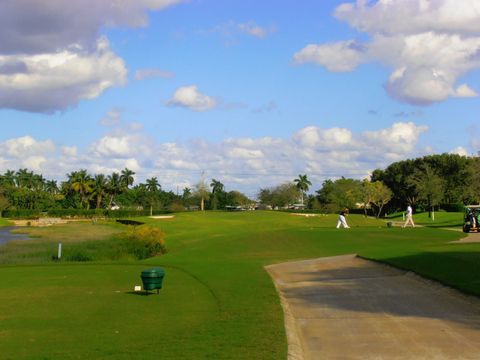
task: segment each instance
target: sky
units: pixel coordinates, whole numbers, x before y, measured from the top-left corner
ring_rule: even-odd
[[[254,198],[260,188],[271,187],[306,174],[313,184],[311,190],[318,190],[324,180],[343,176],[361,179],[395,161],[432,154],[451,153],[472,156],[480,151],[480,6],[479,0],[264,0],[0,0],[0,170],[27,168],[49,179],[65,180],[67,173],[84,168],[92,174],[118,172],[126,167],[134,171],[137,184],[155,175],[165,190],[177,191],[214,178],[225,184],[226,190],[239,190]]]

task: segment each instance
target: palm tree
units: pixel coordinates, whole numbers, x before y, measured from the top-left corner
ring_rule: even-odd
[[[224,190],[224,186],[219,180],[213,179],[212,178],[212,183],[211,181],[210,185],[212,189],[212,194],[215,194],[223,191]]]
[[[80,199],[82,206],[85,204],[87,205],[87,209],[89,208],[88,197],[91,192],[92,192],[93,180],[92,178],[85,169],[81,169],[81,170],[74,172],[68,175],[69,179],[68,181],[72,190],[80,195]]]
[[[96,207],[98,210],[101,206],[103,198],[107,195],[108,186],[107,179],[104,174],[96,174],[94,177],[93,181],[92,190],[92,194],[96,199]]]
[[[224,186],[219,180],[213,179],[212,178],[212,183],[211,181],[210,185],[212,189],[212,209],[215,210],[217,209],[218,197],[219,194],[223,192],[224,188]]]
[[[195,185],[195,193],[200,199],[200,207],[201,211],[204,211],[205,205],[205,200],[208,200],[210,194],[208,190],[207,184],[202,180],[200,182]]]
[[[45,190],[49,193],[53,195],[57,194],[59,190],[58,188],[57,181],[55,180],[47,180],[45,184]]]
[[[25,169],[20,169],[16,172],[16,176],[15,176],[17,184],[17,187],[21,187],[29,189],[32,187],[33,177],[33,172],[29,172],[28,169],[24,168]]]
[[[182,196],[183,200],[186,200],[191,197],[192,193],[192,189],[188,187],[186,187],[183,189],[183,193]]]
[[[297,189],[301,192],[301,196],[302,206],[304,203],[304,195],[309,189],[309,188],[312,184],[308,179],[306,173],[305,175],[299,174],[297,179],[293,179],[296,184]]]
[[[133,184],[134,180],[133,176],[136,173],[126,167],[125,169],[121,171],[120,180],[120,181],[125,188],[128,189],[129,186]]]
[[[15,185],[15,171],[11,170],[7,170],[1,178],[1,182],[4,187],[14,187]]]
[[[115,196],[121,193],[123,188],[121,181],[120,173],[114,172],[112,174],[108,176],[108,180],[107,191],[110,195],[108,207],[110,209],[114,200]]]
[[[149,194],[150,210],[150,216],[154,215],[153,214],[153,203],[156,195],[161,187],[160,186],[156,177],[152,177],[152,178],[146,180],[146,189]]]

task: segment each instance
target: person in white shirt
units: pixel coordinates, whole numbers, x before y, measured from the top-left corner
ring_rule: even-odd
[[[345,208],[340,213],[337,224],[336,229],[340,228],[341,224],[344,228],[349,228],[349,227],[346,221],[345,215],[348,214],[348,210],[349,209]]]
[[[416,227],[415,226],[413,219],[413,210],[411,206],[412,205],[408,205],[406,212],[406,220],[403,226],[404,229],[409,223],[412,227]]]

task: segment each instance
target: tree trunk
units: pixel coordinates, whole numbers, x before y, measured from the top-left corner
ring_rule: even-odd
[[[150,216],[153,216],[153,206],[151,203],[150,208]]]
[[[377,218],[381,218],[380,217],[383,207],[383,205],[381,205],[380,207],[379,205],[379,210],[377,216]]]
[[[200,205],[201,211],[204,211],[204,199],[202,196],[201,201],[201,205],[200,203],[201,207]]]

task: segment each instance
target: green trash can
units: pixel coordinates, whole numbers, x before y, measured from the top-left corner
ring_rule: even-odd
[[[159,293],[159,289],[161,289],[163,280],[165,273],[164,268],[156,267],[142,271],[141,276],[142,281],[144,290],[147,296],[150,290],[157,290],[157,294]]]

